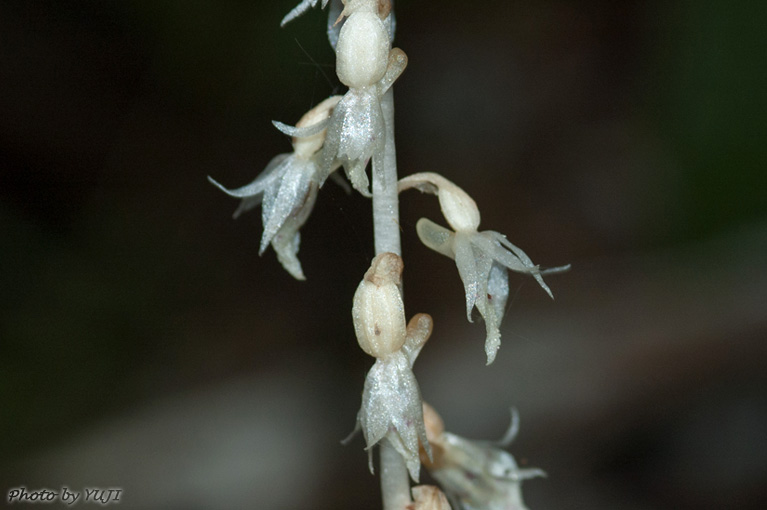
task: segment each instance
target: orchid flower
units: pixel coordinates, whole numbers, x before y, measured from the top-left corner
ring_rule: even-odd
[[[419,173],[401,179],[398,184],[399,191],[415,188],[438,196],[442,212],[452,231],[423,218],[418,221],[416,227],[419,238],[426,246],[455,260],[465,290],[467,319],[472,323],[471,312],[475,306],[485,321],[487,334],[485,345],[487,364],[492,363],[500,346],[500,327],[509,293],[508,270],[532,275],[548,295],[553,298],[551,291],[542,278],[542,274],[569,270],[569,265],[543,271],[519,248],[507,240],[504,235],[493,231],[478,232],[480,215],[474,200],[454,183],[435,173]]]
[[[522,498],[521,487],[522,481],[533,478],[546,476],[545,472],[536,468],[519,468],[513,456],[500,448],[510,445],[519,430],[519,415],[513,408],[511,423],[503,439],[496,442],[469,440],[445,431],[441,418],[428,404],[424,403],[424,415],[428,439],[434,451],[432,460],[422,454],[422,461],[434,479],[438,481],[450,499],[455,510],[527,510]]]
[[[431,451],[426,436],[422,412],[422,402],[419,387],[412,370],[413,363],[432,332],[432,318],[426,314],[416,314],[405,327],[404,308],[400,290],[402,266],[401,258],[393,253],[382,253],[375,258],[354,296],[353,316],[356,335],[361,348],[367,353],[377,358],[375,363],[367,374],[355,431],[362,430],[369,456],[369,465],[372,473],[372,447],[386,437],[394,448],[402,455],[412,478],[417,481],[420,469],[419,440],[429,455]]]
[[[297,256],[300,243],[300,229],[308,218],[313,208],[319,187],[323,184],[318,167],[319,151],[325,140],[324,127],[332,110],[341,98],[334,95],[319,104],[303,116],[294,130],[299,130],[306,136],[293,138],[294,153],[280,154],[272,159],[263,172],[251,183],[240,188],[229,190],[208,176],[209,181],[229,195],[243,199],[234,214],[234,218],[258,205],[262,204],[262,219],[264,231],[260,243],[259,256],[271,244],[284,268],[298,280],[306,279]],[[280,123],[274,123],[283,132],[290,130]]]
[[[407,58],[404,52],[397,48],[391,50],[391,30],[384,21],[389,13],[378,9],[387,2],[356,1],[346,2],[341,17],[348,16],[340,30],[336,46],[336,71],[340,81],[350,88],[333,112],[327,130],[327,137],[322,159],[322,168],[326,173],[337,160],[342,165],[354,188],[366,196],[370,196],[368,178],[364,170],[372,157],[374,168],[382,168],[386,131],[380,100],[407,66]]]

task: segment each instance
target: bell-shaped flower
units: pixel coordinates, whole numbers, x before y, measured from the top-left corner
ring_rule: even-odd
[[[260,204],[262,208],[263,233],[260,244],[259,255],[271,244],[284,268],[298,280],[306,279],[297,256],[300,243],[300,229],[307,220],[313,208],[319,188],[322,184],[318,165],[319,153],[325,138],[324,127],[333,108],[340,101],[340,96],[332,96],[305,114],[293,130],[305,135],[300,138],[294,136],[293,143],[294,152],[276,156],[253,182],[240,188],[229,190],[208,176],[209,181],[229,195],[243,199],[234,214],[234,218]],[[279,123],[274,124],[284,132],[290,130]]]
[[[352,12],[341,28],[336,47],[337,60],[336,69],[339,79],[350,88],[334,110],[329,122],[321,165],[323,172],[329,172],[335,163],[341,164],[354,188],[364,195],[370,197],[369,180],[365,171],[368,161],[373,160],[373,168],[383,168],[383,163],[386,129],[381,103],[381,98],[404,70],[407,64],[407,58],[404,52],[397,48],[390,50],[390,35],[389,30],[376,12],[361,10]]]
[[[527,510],[522,497],[521,487],[522,481],[533,478],[546,476],[545,472],[536,468],[519,468],[513,456],[501,448],[506,447],[514,440],[519,428],[519,417],[517,411],[512,408],[512,422],[503,439],[496,442],[469,440],[445,431],[441,418],[428,404],[424,403],[424,417],[426,424],[427,436],[433,450],[432,459],[422,453],[421,458],[432,477],[437,480],[450,499],[455,510]]]
[[[367,375],[363,391],[361,408],[358,413],[356,430],[362,430],[369,456],[370,469],[372,473],[372,447],[385,438],[403,457],[412,478],[418,480],[420,468],[419,443],[430,453],[423,421],[422,402],[419,387],[412,370],[413,363],[432,331],[432,320],[428,314],[416,314],[405,327],[405,317],[400,290],[402,266],[401,258],[393,253],[382,253],[375,258],[354,296],[353,317],[358,342],[365,352],[377,358]]]
[[[418,221],[416,227],[419,238],[426,246],[455,260],[465,290],[467,318],[471,322],[471,311],[475,306],[486,322],[486,337],[485,348],[488,364],[492,363],[500,346],[500,327],[509,293],[508,270],[532,275],[543,289],[553,298],[551,291],[542,278],[542,274],[565,271],[570,265],[543,271],[519,248],[508,241],[504,235],[493,231],[478,232],[480,217],[479,211],[473,199],[454,183],[435,173],[419,173],[401,179],[398,184],[399,191],[415,188],[438,196],[442,212],[452,231],[423,218]]]

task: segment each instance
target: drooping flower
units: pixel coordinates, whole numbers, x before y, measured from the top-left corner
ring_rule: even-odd
[[[400,293],[402,262],[400,257],[392,253],[382,253],[375,258],[354,296],[353,315],[356,336],[362,349],[377,360],[366,376],[361,407],[358,413],[356,430],[362,430],[369,456],[370,469],[372,473],[372,447],[385,438],[403,457],[412,478],[418,480],[420,468],[419,443],[430,453],[423,420],[422,402],[418,383],[412,371],[413,363],[432,332],[432,320],[428,314],[416,314],[405,327],[404,307]]]
[[[433,478],[438,481],[453,504],[454,510],[527,510],[522,498],[521,485],[524,480],[546,476],[545,472],[536,468],[519,468],[513,456],[500,448],[510,445],[516,435],[519,427],[519,417],[517,411],[512,408],[512,420],[509,428],[503,439],[497,442],[469,440],[444,431],[444,426],[441,419],[434,409],[424,402],[424,416],[428,438],[433,450],[433,458],[422,454],[421,459]]]
[[[340,81],[350,88],[333,112],[328,126],[326,142],[322,158],[322,171],[328,171],[336,161],[342,165],[354,188],[366,196],[370,196],[368,178],[364,170],[372,157],[374,169],[382,167],[386,133],[386,128],[380,100],[407,66],[407,56],[399,48],[391,49],[391,30],[384,21],[389,14],[377,10],[381,3],[374,2],[346,3],[342,16],[348,16],[340,30],[336,46],[336,71]]]
[[[480,217],[479,211],[473,199],[454,183],[435,173],[419,173],[400,179],[398,186],[399,191],[415,188],[438,196],[442,212],[452,231],[422,217],[416,226],[419,238],[426,246],[455,260],[465,290],[467,318],[471,322],[471,311],[475,306],[485,321],[487,333],[485,347],[488,364],[492,363],[500,346],[500,327],[509,293],[508,270],[532,275],[543,289],[553,298],[551,291],[542,278],[542,274],[569,270],[569,265],[543,271],[519,248],[507,240],[504,235],[493,231],[478,232]]]
[[[298,280],[305,279],[297,254],[300,243],[300,229],[309,217],[315,202],[318,190],[324,181],[320,174],[318,165],[319,153],[325,138],[324,127],[332,110],[341,98],[333,95],[319,104],[303,116],[294,130],[305,136],[293,138],[294,153],[280,154],[272,159],[263,172],[251,183],[240,188],[229,190],[208,176],[209,181],[229,195],[243,199],[234,214],[234,218],[261,204],[262,212],[263,233],[260,244],[259,255],[271,244],[284,268]],[[281,123],[274,124],[284,132],[288,130]]]

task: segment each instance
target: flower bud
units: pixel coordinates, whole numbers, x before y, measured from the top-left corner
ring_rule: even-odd
[[[377,358],[384,358],[401,349],[406,339],[406,326],[403,301],[399,287],[403,268],[402,258],[392,253],[383,253],[375,257],[370,268],[366,273],[354,296],[352,312],[355,330],[359,345],[366,353]]]

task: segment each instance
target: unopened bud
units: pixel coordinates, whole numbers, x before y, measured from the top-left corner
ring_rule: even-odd
[[[352,312],[355,330],[359,345],[366,353],[377,358],[382,358],[400,350],[406,339],[406,326],[403,301],[400,290],[401,276],[403,265],[402,259],[397,255],[392,253],[383,253],[375,257],[370,268],[366,273],[354,296]]]

